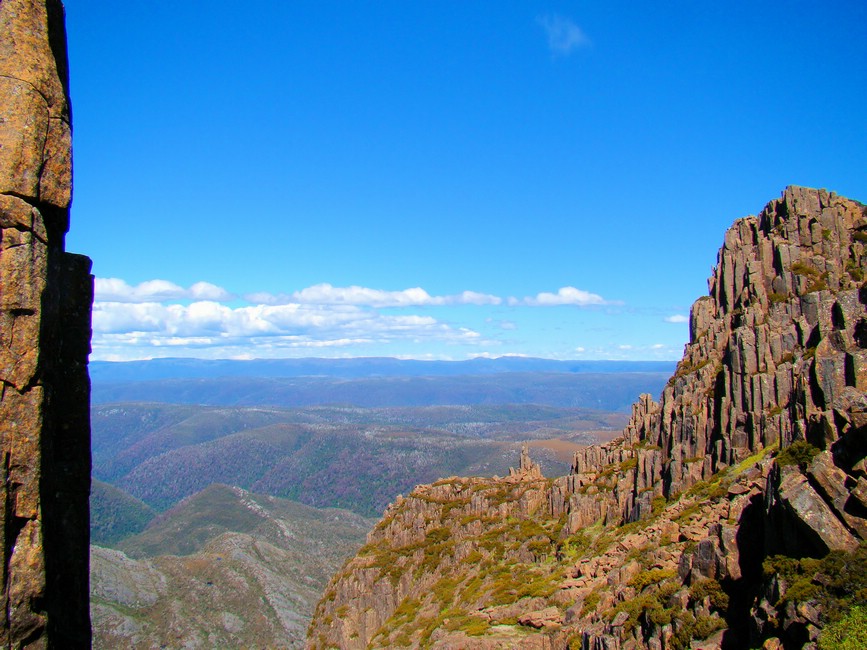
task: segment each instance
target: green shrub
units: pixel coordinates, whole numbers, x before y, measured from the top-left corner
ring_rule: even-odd
[[[684,509],[677,517],[674,521],[680,525],[687,523],[692,517],[692,516],[697,514],[701,509],[701,505],[696,503],[689,506]]]
[[[807,442],[799,440],[794,442],[784,449],[779,452],[776,458],[777,465],[786,466],[796,465],[804,472],[814,456],[819,453],[819,449]]]
[[[648,611],[656,608],[662,609],[661,604],[655,599],[648,595],[641,595],[631,599],[620,603],[614,608],[608,611],[607,615],[609,620],[613,620],[616,616],[622,612],[626,612],[629,616],[623,625],[624,631],[628,633],[638,625],[640,617]]]
[[[557,549],[558,559],[563,560],[575,559],[584,554],[589,548],[591,543],[591,539],[581,531],[576,532],[560,542]]]
[[[815,600],[819,602],[828,620],[834,621],[850,608],[857,606],[867,607],[867,544],[862,543],[861,547],[853,553],[834,551],[820,559],[809,558],[797,559],[785,556],[772,556],[766,559],[762,566],[766,577],[776,576],[786,584],[786,592],[782,594],[780,602],[803,602]]]
[[[820,650],[861,650],[867,647],[867,608],[855,605],[838,620],[827,625],[819,637],[818,642]]]
[[[446,630],[453,631],[459,630],[470,636],[479,636],[484,634],[490,627],[488,621],[475,616],[464,614],[451,614],[444,626]]]
[[[690,647],[695,621],[694,616],[689,612],[683,612],[675,619],[675,632],[670,641],[671,647],[675,650],[683,650]]]
[[[431,590],[435,597],[441,604],[446,605],[450,603],[454,600],[455,591],[460,580],[453,578],[442,578],[433,586]]]
[[[449,528],[445,527],[438,527],[427,532],[425,542],[428,544],[436,544],[444,542],[451,537],[451,532]]]
[[[690,597],[696,600],[702,600],[708,596],[712,606],[719,610],[727,610],[729,603],[729,598],[718,581],[713,579],[709,579],[696,582],[689,589]]]
[[[592,591],[584,600],[582,605],[581,612],[582,617],[586,616],[596,609],[601,599],[600,593],[597,591]]]
[[[726,627],[724,620],[718,617],[714,617],[703,614],[696,617],[696,621],[693,633],[695,639],[706,639],[715,632]]]
[[[645,588],[650,585],[658,584],[664,580],[672,578],[677,573],[673,570],[659,569],[652,569],[643,571],[638,574],[629,582],[629,586],[634,588],[640,592]]]
[[[812,280],[805,290],[805,293],[812,293],[825,290],[828,288],[826,280],[823,277],[818,279]]]
[[[820,272],[816,269],[808,264],[799,261],[794,263],[791,267],[791,271],[799,275],[807,276],[817,278],[820,276]]]

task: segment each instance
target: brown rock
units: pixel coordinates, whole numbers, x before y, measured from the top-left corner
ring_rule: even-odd
[[[780,503],[791,515],[801,531],[813,547],[824,551],[839,550],[854,552],[859,546],[858,540],[851,534],[822,498],[810,485],[805,476],[793,468],[786,468],[793,471],[784,472],[778,491]]]
[[[0,76],[0,92],[5,99],[0,114],[0,184],[0,192],[36,198],[39,194],[40,171],[44,160],[42,154],[48,131],[49,111],[42,96],[28,83],[15,79]]]
[[[847,475],[834,465],[832,456],[830,452],[826,451],[816,455],[807,469],[808,475],[837,516],[863,539],[867,539],[867,521],[846,511],[846,505],[850,497],[850,490],[846,487]]]
[[[89,353],[92,282],[89,259],[63,252],[71,190],[71,133],[67,95],[67,68],[62,4],[57,0],[3,0],[0,4],[0,262],[0,420],[5,426],[0,441],[2,460],[0,548],[4,556],[0,566],[0,604],[5,613],[0,630],[0,643],[5,647],[88,649],[90,642],[88,565],[89,529],[88,499],[90,480],[89,397],[87,358]]]
[[[859,476],[855,487],[850,494],[862,505],[860,506],[867,508],[867,480],[863,476]]]
[[[552,606],[538,611],[529,612],[518,617],[518,623],[522,625],[539,629],[543,628],[556,627],[562,625],[563,617],[561,611],[557,608]]]

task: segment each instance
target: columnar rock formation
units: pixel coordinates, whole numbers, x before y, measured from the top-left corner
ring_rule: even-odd
[[[548,481],[529,469],[528,457],[505,479],[448,479],[422,487],[390,506],[361,551],[331,582],[310,627],[310,647],[579,648],[586,650],[721,647],[813,648],[822,627],[852,604],[867,604],[867,235],[866,206],[825,191],[790,187],[757,216],[738,219],[726,234],[706,295],[692,306],[689,345],[658,403],[644,394],[633,407],[632,419],[619,439],[577,452],[570,475]]]
[[[92,292],[89,258],[64,252],[71,197],[71,120],[63,4],[58,0],[0,0],[0,315],[0,473],[0,512],[3,524],[0,530],[0,612],[0,645],[11,648],[85,648],[90,646],[88,575],[90,457],[88,359]]]
[[[690,321],[690,343],[658,404],[645,394],[633,408],[633,416],[621,439],[599,448],[590,448],[577,454],[567,490],[574,495],[597,475],[599,468],[631,459],[634,468],[624,474],[603,506],[613,520],[636,521],[650,514],[653,497],[668,498],[771,445],[787,446],[795,440],[805,440],[832,455],[835,465],[850,473],[867,451],[862,435],[867,421],[867,289],[862,288],[867,257],[867,216],[863,205],[821,190],[790,187],[757,216],[739,219],[728,231],[709,285],[709,295],[693,304]]]

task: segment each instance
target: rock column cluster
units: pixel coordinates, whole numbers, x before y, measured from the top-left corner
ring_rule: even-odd
[[[90,311],[93,289],[89,258],[64,252],[71,197],[71,116],[68,95],[68,73],[63,4],[58,0],[0,0],[0,427],[0,514],[3,520],[0,529],[0,646],[13,648],[85,648],[90,646],[88,575],[90,454],[88,355],[90,351]]]
[[[727,233],[709,284],[709,295],[697,300],[691,310],[690,339],[682,359],[658,403],[645,394],[636,404],[623,437],[603,446],[584,449],[576,455],[566,491],[572,494],[572,527],[576,530],[606,512],[614,523],[639,520],[650,514],[654,497],[671,497],[772,445],[786,446],[801,439],[826,452],[837,471],[825,474],[850,488],[865,477],[863,433],[867,424],[867,289],[863,288],[867,248],[867,214],[863,205],[822,190],[790,187],[758,215],[737,220]],[[611,491],[601,496],[587,486],[597,483],[599,473],[615,465],[619,470]],[[851,533],[861,524],[848,523],[841,510],[838,517]],[[851,547],[854,540],[848,538],[838,546]]]
[[[409,647],[466,648],[522,647],[551,649],[618,650],[736,647],[813,648],[837,605],[853,594],[841,594],[834,580],[848,578],[813,572],[795,589],[800,558],[831,558],[828,562],[862,562],[867,533],[867,207],[823,190],[790,187],[758,215],[737,220],[727,232],[706,295],[692,306],[689,343],[659,402],[642,394],[622,435],[606,444],[582,449],[575,455],[570,475],[546,481],[524,451],[519,468],[503,479],[453,478],[418,488],[389,507],[360,553],[332,580],[310,626],[309,647]]]

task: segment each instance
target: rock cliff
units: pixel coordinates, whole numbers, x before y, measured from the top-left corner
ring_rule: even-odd
[[[824,190],[790,187],[757,216],[738,219],[726,234],[706,295],[691,308],[690,343],[658,402],[642,394],[621,437],[576,453],[570,476],[546,480],[522,457],[521,468],[503,479],[453,478],[422,486],[390,506],[361,551],[333,579],[318,606],[308,637],[310,647],[575,648],[594,650],[626,648],[813,647],[822,630],[867,601],[867,361],[867,251],[867,208]]]
[[[0,645],[11,648],[83,648],[91,646],[88,603],[88,499],[90,475],[88,358],[92,293],[89,259],[63,251],[71,198],[71,122],[63,6],[59,0],[0,0],[0,261],[0,472],[0,512],[4,524],[0,528],[0,612]]]

